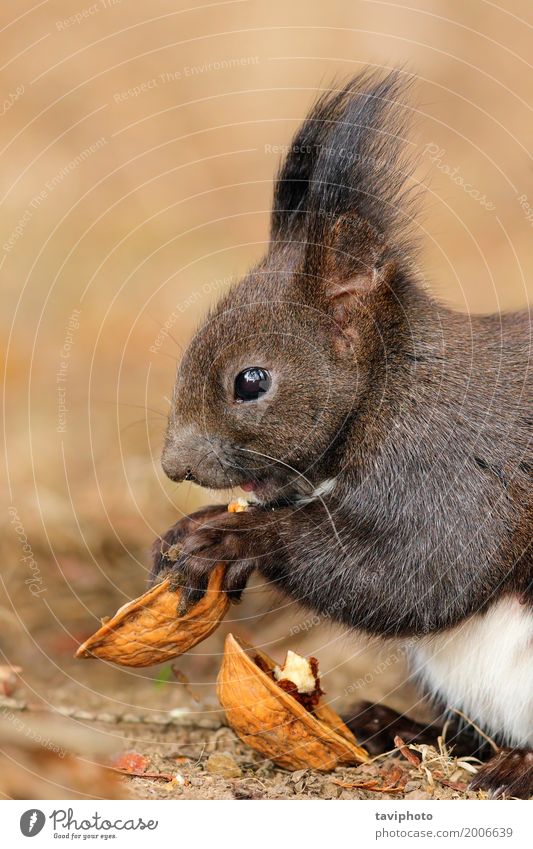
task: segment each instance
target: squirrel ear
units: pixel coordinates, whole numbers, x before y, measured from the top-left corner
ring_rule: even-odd
[[[328,297],[332,300],[339,300],[346,301],[356,297],[360,299],[384,284],[389,285],[393,277],[396,270],[396,265],[392,260],[382,265],[376,265],[364,271],[358,272],[340,280],[330,280],[325,282]]]
[[[380,234],[366,221],[356,216],[348,215],[340,217],[330,232],[329,244],[324,246],[319,274],[326,298],[339,321],[355,307],[363,302],[368,295],[383,287],[389,287],[393,281],[397,270],[397,264],[388,245]]]

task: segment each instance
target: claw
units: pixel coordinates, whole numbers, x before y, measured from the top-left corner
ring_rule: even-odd
[[[509,750],[502,750],[483,765],[470,783],[470,788],[474,790],[484,790],[490,798],[506,798],[510,797],[529,798],[533,795],[533,752],[525,749],[513,749]]]
[[[256,561],[246,559],[250,546],[246,544],[242,534],[233,531],[238,524],[236,516],[224,513],[224,523],[217,524],[212,508],[209,515],[203,514],[203,524],[198,521],[199,517],[192,522],[192,517],[187,517],[172,528],[154,545],[154,565],[151,578],[160,580],[162,570],[170,573],[171,585],[180,591],[181,598],[178,613],[179,617],[185,615],[203,596],[206,590],[210,574],[217,563],[223,563],[227,565],[223,587],[234,604],[239,601]]]

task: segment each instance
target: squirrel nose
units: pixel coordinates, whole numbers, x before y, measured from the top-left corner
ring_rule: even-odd
[[[186,480],[197,482],[196,466],[205,450],[202,446],[202,442],[194,432],[184,429],[173,429],[168,435],[163,451],[161,461],[162,467],[165,473],[171,480],[178,482]]]
[[[193,479],[193,474],[191,469],[183,466],[174,452],[164,450],[161,460],[162,467],[167,477],[176,482]]]

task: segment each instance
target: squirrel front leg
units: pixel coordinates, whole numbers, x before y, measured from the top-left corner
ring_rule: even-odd
[[[274,511],[266,515],[264,528],[247,539],[244,547],[259,554],[255,565],[264,576],[303,605],[353,628],[383,636],[420,635],[449,628],[473,613],[483,609],[501,579],[497,573],[480,575],[477,565],[469,561],[451,564],[444,570],[440,564],[438,544],[419,538],[406,527],[393,526],[388,518],[381,524],[369,521],[363,509],[348,509],[333,500],[327,503],[319,501]]]
[[[154,573],[171,569],[175,583],[181,587],[183,608],[187,609],[201,597],[206,588],[210,573],[218,562],[227,563],[224,588],[233,600],[238,600],[252,571],[257,570],[269,581],[291,595],[300,603],[332,618],[354,625],[356,617],[362,627],[366,609],[374,603],[362,589],[357,567],[364,554],[364,546],[354,552],[354,529],[345,521],[326,519],[327,511],[319,504],[312,503],[304,506],[293,505],[273,510],[266,507],[254,507],[249,512],[233,514],[211,512],[203,517],[201,512],[181,522],[163,536],[163,551],[159,540],[154,545]],[[181,553],[170,562],[165,555],[169,544],[175,541],[177,531]],[[343,540],[349,540],[349,549]]]
[[[277,508],[257,507],[245,513],[215,515],[183,539],[182,552],[174,564],[175,581],[183,588],[184,604],[190,605],[203,594],[211,571],[219,561],[227,564],[225,587],[235,601],[239,598],[251,573],[254,569],[301,604],[350,627],[385,636],[423,634],[451,627],[466,616],[482,609],[492,590],[486,578],[480,583],[474,565],[456,564],[446,570],[441,569],[435,552],[424,555],[425,545],[414,545],[412,537],[405,529],[375,526],[363,517],[332,502],[315,501]]]

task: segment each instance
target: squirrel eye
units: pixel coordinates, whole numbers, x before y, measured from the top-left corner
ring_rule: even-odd
[[[249,367],[242,371],[236,376],[234,386],[235,398],[238,402],[251,401],[255,401],[270,388],[271,382],[271,378],[269,372],[261,367],[254,366]]]

